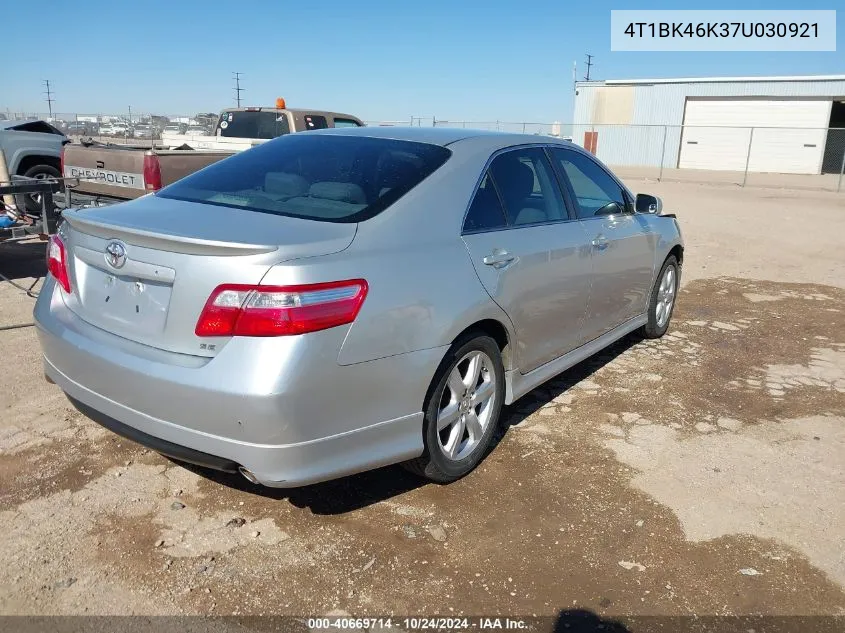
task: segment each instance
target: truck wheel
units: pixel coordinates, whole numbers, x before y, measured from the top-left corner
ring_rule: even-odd
[[[60,177],[59,170],[50,165],[44,164],[40,164],[31,167],[24,172],[23,176],[34,178],[40,180]],[[42,205],[41,200],[41,194],[28,194],[20,196],[27,212],[37,214],[41,212]],[[54,192],[58,191],[59,187],[55,186]]]

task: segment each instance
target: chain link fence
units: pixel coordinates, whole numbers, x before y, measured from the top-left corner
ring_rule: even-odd
[[[573,140],[587,149],[616,170],[622,177],[674,181],[708,183],[727,183],[742,186],[756,186],[837,191],[845,191],[845,128],[737,127],[694,126],[574,125]]]
[[[154,146],[163,133],[174,134],[213,135],[218,117],[218,113],[170,114],[159,114],[130,111],[123,113],[71,113],[17,112],[4,110],[0,112],[0,120],[23,120],[40,119],[48,122],[73,139],[91,139],[103,142]]]
[[[369,126],[390,126],[439,127],[477,129],[569,139],[589,150],[624,178],[739,185],[823,190],[845,192],[845,128],[718,127],[712,126],[578,124],[554,122],[472,121],[443,119],[426,115],[414,115],[404,119],[364,121]],[[40,119],[50,122],[73,139],[92,139],[103,142],[155,146],[166,131],[169,138],[177,134],[214,135],[217,113],[158,114],[129,111],[125,113],[58,113],[0,111],[0,118],[13,120]]]

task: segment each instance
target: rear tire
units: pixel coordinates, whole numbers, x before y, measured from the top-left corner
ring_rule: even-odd
[[[650,296],[648,311],[648,322],[642,329],[643,337],[651,339],[662,337],[668,329],[674,308],[677,295],[680,268],[675,255],[670,255],[665,261],[657,277]]]
[[[464,476],[473,470],[488,452],[498,423],[504,398],[504,369],[499,348],[495,340],[484,334],[471,333],[454,343],[446,355],[433,379],[424,407],[423,437],[424,451],[422,456],[403,464],[405,468],[418,475],[438,483],[449,483]]]

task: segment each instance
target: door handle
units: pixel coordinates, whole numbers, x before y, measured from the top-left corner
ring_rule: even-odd
[[[607,248],[609,244],[608,239],[604,235],[600,234],[593,239],[591,243],[593,247],[597,250],[603,250]]]
[[[482,261],[486,265],[492,266],[497,269],[501,269],[506,267],[515,261],[517,258],[506,250],[500,249],[494,249],[492,254],[484,257]]]

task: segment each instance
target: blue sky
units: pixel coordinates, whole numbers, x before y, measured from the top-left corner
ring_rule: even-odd
[[[408,119],[412,115],[454,120],[567,121],[572,111],[572,62],[577,60],[579,77],[584,73],[584,53],[594,54],[593,78],[645,78],[674,76],[828,74],[845,73],[845,7],[837,1],[702,2],[626,2],[543,0],[427,0],[423,2],[359,0],[314,2],[181,0],[121,3],[92,0],[83,3],[55,0],[47,12],[16,1],[3,10],[3,50],[14,51],[14,63],[0,65],[0,110],[46,111],[41,80],[49,77],[56,95],[55,112],[124,112],[185,113],[216,111],[234,104],[232,71],[243,72],[244,104],[271,105],[277,96],[285,96],[289,105],[346,111],[368,120]],[[823,53],[610,53],[610,9],[659,9],[840,9],[837,16],[838,52]],[[47,14],[51,18],[45,32],[36,31]]]

